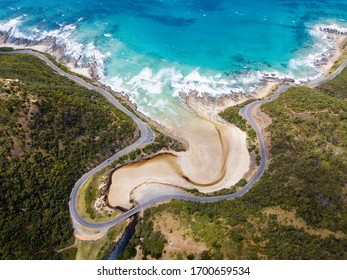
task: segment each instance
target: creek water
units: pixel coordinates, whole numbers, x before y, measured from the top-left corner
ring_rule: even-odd
[[[134,234],[135,233],[135,229],[137,222],[136,215],[135,215],[132,220],[126,228],[122,236],[111,253],[107,259],[108,260],[117,260],[122,253],[126,248],[131,238]]]

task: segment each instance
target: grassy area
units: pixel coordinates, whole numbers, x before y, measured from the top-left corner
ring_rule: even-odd
[[[64,250],[64,251],[59,254],[61,254],[61,258],[64,260],[75,260],[76,258],[77,250],[78,252],[77,248],[70,248],[66,250]]]
[[[220,118],[221,117],[230,123],[234,124],[236,126],[242,130],[245,131],[247,131],[247,123],[245,119],[243,118],[239,112],[244,106],[257,100],[253,99],[250,99],[240,104],[230,107],[219,113]]]
[[[338,68],[343,62],[343,61],[347,59],[347,42],[345,42],[345,43],[342,47],[342,54],[341,56],[337,61],[329,70],[328,75],[330,75],[335,72]]]
[[[241,108],[242,108],[248,104],[256,100],[254,99],[250,99],[241,104],[239,104],[235,106],[230,107],[219,113],[219,116],[226,120],[228,122],[233,124],[239,128],[247,133],[248,137],[248,149],[251,154],[254,153],[255,159],[258,166],[260,163],[260,157],[258,144],[256,136],[256,133],[252,126],[243,118],[239,112]]]
[[[0,50],[0,52],[10,52],[14,50],[13,48],[7,47],[1,47]]]
[[[0,223],[1,227],[0,254],[1,259],[54,259],[63,257],[54,250],[65,246],[72,236],[72,229],[68,207],[69,195],[74,182],[84,173],[112,154],[133,142],[137,134],[133,122],[124,114],[115,108],[97,93],[86,89],[57,74],[35,56],[17,55],[1,55],[0,64],[0,174]]]
[[[117,240],[121,237],[124,231],[126,226],[126,221],[113,227],[108,231],[107,235],[99,240],[91,241],[86,241],[78,240],[76,246],[77,251],[76,256],[76,260],[95,260],[106,259],[111,252],[114,248]]]
[[[77,201],[77,205],[79,212],[84,219],[94,222],[103,222],[116,217],[122,212],[116,209],[105,209],[103,206],[103,210],[98,211],[94,206],[96,200],[101,194],[102,190],[99,189],[100,184],[105,185],[108,180],[111,171],[110,169],[106,169],[98,172],[93,176],[88,179],[79,191]]]
[[[91,206],[91,201],[92,201],[90,193],[92,192],[90,184],[94,177],[95,176],[93,176],[88,179],[80,189],[78,193],[77,200],[77,208],[81,216],[85,219],[91,221],[96,218],[95,217],[94,210],[92,204]],[[89,194],[87,197],[87,193]]]
[[[95,222],[102,222],[113,218],[119,215],[121,211],[117,210],[110,214],[101,213],[95,209],[94,204],[97,198],[101,196],[105,190],[105,188],[99,189],[100,184],[107,185],[112,171],[117,168],[131,162],[142,160],[156,153],[170,150],[179,151],[183,151],[184,147],[181,143],[174,139],[164,135],[154,128],[151,128],[157,133],[153,143],[145,146],[145,147],[134,150],[120,158],[108,166],[101,170],[86,182],[79,192],[78,199],[78,210],[85,219]]]
[[[301,87],[293,88],[284,93],[274,102],[263,105],[261,109],[273,119],[269,129],[271,136],[271,154],[272,160],[266,172],[255,186],[241,198],[229,201],[207,204],[193,202],[175,201],[147,210],[147,221],[158,220],[167,212],[184,228],[190,228],[188,237],[208,247],[203,253],[185,254],[180,251],[180,244],[175,244],[178,257],[189,259],[209,258],[214,259],[347,259],[347,209],[346,205],[347,159],[347,69],[340,76],[316,89]],[[142,248],[148,240],[142,239]],[[141,235],[141,229],[138,229],[137,236]],[[164,232],[170,232],[169,226]]]

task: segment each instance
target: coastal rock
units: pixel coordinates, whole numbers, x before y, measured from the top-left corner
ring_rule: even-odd
[[[0,30],[0,44],[2,44],[6,43],[7,39],[8,41],[9,35],[7,32],[1,32]]]
[[[56,38],[51,36],[49,36],[45,37],[45,38],[38,41],[37,40],[37,44],[42,45],[49,47],[56,45]]]
[[[43,47],[43,51],[51,54],[54,59],[59,63],[63,64],[77,68],[87,68],[90,75],[93,80],[97,80],[99,77],[96,70],[98,65],[95,63],[88,62],[83,60],[81,55],[77,57],[73,56],[76,54],[67,51],[67,49],[65,45],[58,42],[56,38],[52,36],[48,36],[39,40],[30,39],[26,38],[22,38],[12,37],[11,34],[12,29],[6,31],[0,31],[0,44],[8,43],[22,47],[31,47],[38,46]]]
[[[29,45],[31,40],[30,40],[26,38],[10,38],[12,37],[8,38],[7,42],[13,44],[18,45],[27,46]]]
[[[279,77],[277,76],[273,73],[264,73],[262,78],[261,81],[264,82],[273,82],[284,83],[282,82],[289,83],[295,83],[295,79],[288,77]]]
[[[347,35],[347,31],[342,31],[334,28],[326,27],[320,27],[319,30],[323,32],[334,34],[341,35]]]

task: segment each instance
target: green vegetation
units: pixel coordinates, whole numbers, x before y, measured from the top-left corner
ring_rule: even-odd
[[[192,202],[176,201],[150,209],[149,220],[168,212],[184,227],[190,227],[194,240],[204,243],[209,249],[199,255],[189,256],[189,258],[234,259],[347,259],[347,209],[346,204],[347,160],[347,68],[340,76],[316,89],[300,87],[290,89],[273,102],[262,106],[262,110],[272,118],[272,123],[269,128],[271,135],[271,161],[269,167],[258,183],[246,194],[241,198],[229,201],[207,204]],[[143,239],[142,247],[147,245]]]
[[[92,187],[91,186],[91,181],[93,180],[93,176],[86,181],[84,188],[85,188],[85,193],[84,191],[83,195],[81,190],[80,196],[85,200],[86,212],[89,216],[91,219],[95,219],[95,215],[93,209],[92,203],[94,202],[96,198],[96,194]]]
[[[328,73],[329,75],[335,72],[338,68],[343,62],[343,61],[347,59],[347,42],[345,42],[344,45],[341,46],[342,54],[336,63],[329,69],[329,73]]]
[[[54,72],[42,61],[31,55],[0,55],[0,198],[0,259],[55,259],[64,257],[54,249],[65,247],[72,236],[72,228],[68,208],[68,201],[72,186],[80,176],[101,161],[134,141],[136,129],[129,118],[106,101],[97,93],[79,86]]]
[[[91,84],[95,84],[91,79],[85,76],[78,73],[72,71],[66,66],[57,62],[54,57],[50,54],[42,52],[39,52],[48,58],[52,63],[65,72],[78,77],[82,79]],[[37,50],[36,52],[38,52]]]
[[[185,151],[185,149],[184,145],[180,142],[176,140],[161,133],[157,130],[152,127],[153,131],[156,133],[156,137],[154,140],[154,142],[144,147],[142,150],[143,153],[149,155],[147,154],[152,154],[157,153],[164,150],[171,150],[179,152],[184,151]]]
[[[103,222],[113,218],[119,215],[121,211],[107,206],[106,201],[103,202],[106,203],[102,206],[98,205],[98,210],[95,206],[96,199],[97,199],[104,195],[107,189],[107,183],[112,170],[108,166],[95,174],[87,180],[80,190],[78,194],[77,202],[77,206],[80,214],[84,219],[94,222]]]
[[[316,90],[301,87],[291,89],[276,101],[263,106],[266,113],[274,120],[270,128],[272,141],[271,152],[274,161],[254,192],[254,196],[260,191],[265,197],[262,202],[264,206],[274,204],[267,200],[276,199],[277,204],[287,208],[295,208],[298,215],[313,227],[326,228],[333,231],[340,230],[347,231],[347,210],[343,198],[343,188],[347,179],[346,145],[347,133],[347,121],[343,119],[347,108],[347,93],[344,85],[347,81],[346,70],[344,74],[331,83],[327,84]],[[279,180],[282,184],[276,184]],[[271,193],[270,197],[266,196]]]
[[[71,248],[70,248],[61,252],[60,255],[61,253],[61,258],[65,260],[75,260],[77,252],[77,248],[73,247]]]
[[[87,181],[80,191],[78,199],[78,210],[85,219],[95,222],[99,221],[100,222],[108,220],[120,214],[120,210],[114,209],[113,214],[103,213],[106,211],[97,211],[94,206],[96,199],[107,193],[107,185],[109,182],[110,177],[113,170],[129,163],[142,160],[156,153],[172,150],[177,151],[184,151],[185,149],[183,145],[176,140],[165,135],[153,128],[156,134],[156,137],[153,143],[141,148],[134,150],[118,159],[108,166],[98,172],[91,178]],[[104,188],[99,189],[100,184],[104,185]]]
[[[230,194],[235,193],[238,189],[243,187],[247,184],[247,180],[243,178],[239,180],[239,182],[232,186],[233,187],[223,189],[210,193],[202,193],[197,189],[185,189],[185,191],[193,194],[197,196],[208,197],[214,196],[218,196]]]
[[[245,131],[247,130],[247,123],[245,119],[239,113],[240,110],[246,105],[256,100],[254,99],[250,99],[241,104],[234,106],[230,107],[219,113],[220,118],[221,117],[230,123],[234,124],[236,126],[242,130]]]
[[[155,132],[156,136],[154,140],[151,144],[145,146],[145,147],[134,150],[120,158],[116,162],[117,165],[124,164],[144,159],[151,155],[162,152],[169,151],[175,151],[179,152],[181,151],[185,151],[183,144],[178,141],[163,134],[154,128],[152,127],[153,131]]]
[[[230,107],[219,113],[219,116],[238,127],[239,128],[247,133],[248,137],[248,149],[252,156],[253,153],[254,155],[255,160],[257,164],[258,165],[259,165],[261,160],[259,152],[258,144],[256,136],[256,133],[252,126],[243,118],[239,112],[243,107],[252,102],[256,100],[254,99],[250,99],[241,104],[234,106]]]
[[[181,151],[185,151],[185,148],[182,143],[170,137],[166,136],[154,128],[152,128],[156,135],[154,142],[150,144],[132,151],[129,153],[121,157],[112,164],[112,167],[115,168],[121,165],[127,164],[128,163],[137,161],[148,158],[148,156],[153,155],[157,153],[168,151],[175,151],[179,152]]]
[[[148,209],[145,213],[143,219],[138,218],[138,223],[136,226],[136,231],[134,235],[131,239],[127,247],[123,252],[119,258],[120,259],[129,259],[135,257],[137,252],[135,247],[139,246],[142,252],[143,259],[147,259],[147,256],[157,259],[161,258],[164,247],[167,241],[160,231],[154,229],[153,222],[151,218],[151,209]]]
[[[7,47],[1,47],[0,50],[0,52],[10,52],[14,50],[13,48]]]
[[[98,240],[94,240],[86,241],[78,240],[76,246],[75,250],[77,250],[76,257],[77,260],[99,260],[106,259],[115,247],[117,242],[121,237],[125,229],[127,224],[125,221],[120,224],[118,224],[110,229],[106,235],[102,238]]]

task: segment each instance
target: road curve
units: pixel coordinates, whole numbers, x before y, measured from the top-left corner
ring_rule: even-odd
[[[331,80],[341,73],[343,69],[347,66],[347,59],[345,60],[344,60],[342,64],[338,67],[332,75],[326,77],[322,77],[317,79],[313,81],[308,83],[307,86],[313,88],[318,86],[323,83]]]
[[[15,50],[17,51],[4,52],[0,52],[0,54],[26,54],[33,55],[44,61],[50,67],[59,74],[91,90],[93,90],[104,96],[108,101],[131,118],[137,125],[140,131],[140,135],[139,139],[131,145],[118,152],[82,176],[75,184],[70,195],[69,206],[70,214],[74,224],[76,223],[88,226],[88,224],[80,215],[77,208],[77,195],[79,190],[88,179],[90,177],[103,168],[125,154],[138,147],[153,142],[155,135],[151,128],[135,115],[121,104],[117,100],[112,94],[101,88],[95,86],[78,77],[68,73],[62,70],[53,63],[44,55],[38,52],[30,50]]]
[[[255,174],[251,179],[240,191],[228,195],[209,197],[200,197],[189,193],[165,194],[161,194],[142,203],[116,217],[105,222],[94,223],[83,219],[78,212],[76,204],[77,196],[77,192],[87,179],[101,169],[113,161],[137,147],[144,144],[150,143],[154,137],[153,131],[132,113],[121,105],[111,94],[104,90],[88,83],[80,78],[64,72],[50,61],[42,54],[29,50],[20,50],[22,51],[4,52],[0,52],[0,54],[9,53],[18,53],[31,54],[43,60],[52,68],[60,74],[88,88],[96,91],[103,95],[113,104],[133,119],[139,127],[141,131],[141,137],[135,143],[120,151],[81,177],[76,183],[71,193],[69,205],[70,211],[73,221],[85,227],[95,229],[106,229],[130,217],[136,213],[145,209],[154,204],[175,199],[180,200],[193,201],[206,203],[209,202],[217,202],[223,200],[235,199],[242,196],[250,190],[263,174],[266,168],[267,158],[262,134],[256,122],[251,115],[252,111],[255,107],[265,103],[271,102],[280,96],[284,92],[294,86],[290,85],[281,85],[274,95],[266,99],[255,101],[247,105],[240,110],[241,115],[251,124],[255,131],[258,139],[261,158],[260,166]],[[347,65],[347,59],[342,64],[331,76],[322,78],[307,84],[310,87],[316,87],[323,83],[337,77]]]

